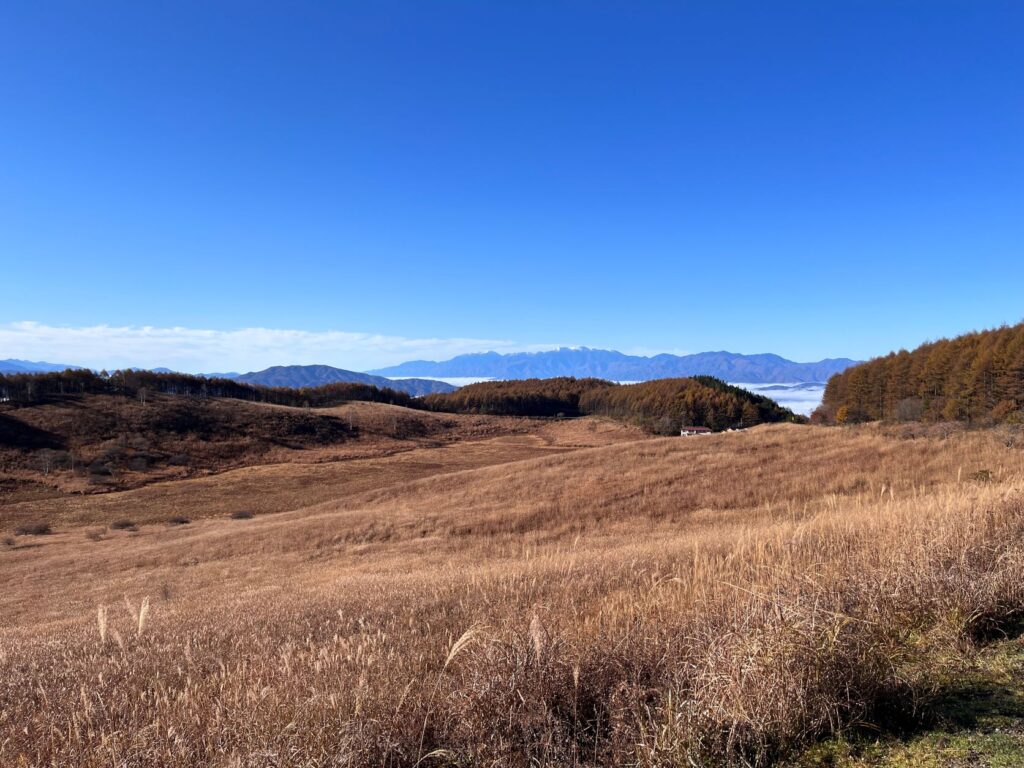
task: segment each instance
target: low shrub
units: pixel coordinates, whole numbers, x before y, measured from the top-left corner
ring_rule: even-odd
[[[17,535],[31,535],[35,536],[50,535],[52,532],[51,524],[43,522],[36,522],[21,525],[14,530]]]
[[[233,519],[251,519],[255,516],[253,512],[245,510],[240,510],[231,513],[230,517]]]
[[[125,519],[117,520],[110,524],[110,528],[114,530],[137,531],[138,527],[133,521]]]

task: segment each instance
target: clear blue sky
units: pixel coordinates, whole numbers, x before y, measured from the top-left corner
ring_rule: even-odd
[[[324,348],[330,359],[279,360],[362,367],[503,341],[509,346],[575,344],[629,350],[776,352],[801,361],[830,356],[865,357],[944,335],[1024,318],[1024,2],[930,0],[869,2],[528,2],[48,2],[7,0],[0,9],[0,325],[0,357],[59,358],[53,327],[132,326],[224,331],[257,327],[309,332],[304,355],[316,357],[318,332],[333,331],[386,335],[389,352],[377,354],[367,336],[347,355]],[[12,326],[27,320],[51,330],[31,342],[32,326]],[[415,339],[471,341],[420,348]]]

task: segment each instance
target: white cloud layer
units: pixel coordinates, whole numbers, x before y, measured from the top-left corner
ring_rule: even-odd
[[[415,359],[443,360],[464,353],[492,350],[503,352],[551,349],[554,345],[535,346],[519,344],[511,341],[463,338],[410,338],[364,333],[337,331],[320,332],[259,328],[228,330],[195,329],[182,327],[114,326],[62,327],[27,321],[0,324],[0,359],[15,358],[111,369],[127,367],[153,368],[161,366],[185,372],[244,372],[262,369],[272,365],[307,364],[326,364],[352,370],[368,370]]]

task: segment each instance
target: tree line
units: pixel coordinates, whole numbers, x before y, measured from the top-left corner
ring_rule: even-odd
[[[960,421],[975,424],[1024,423],[1024,327],[1023,323],[927,343],[911,351],[901,350],[854,367],[832,377],[827,384],[822,404],[812,418],[823,423],[851,423],[874,420],[903,421]]]
[[[423,405],[430,410],[460,413],[544,417],[585,415],[579,408],[580,397],[589,390],[616,386],[610,382],[594,378],[555,377],[554,378],[493,381],[466,385],[450,393],[433,393],[422,398]]]
[[[716,430],[752,426],[759,423],[802,420],[798,416],[768,398],[754,394],[711,377],[661,379],[630,385],[621,385],[599,379],[578,379],[567,377],[478,383],[466,386],[452,393],[429,395],[421,399],[424,406],[437,411],[523,416],[566,416],[599,415],[634,423],[656,434],[676,434],[684,426],[702,426]]]
[[[298,407],[330,407],[352,401],[369,401],[443,412],[538,417],[600,415],[633,423],[658,434],[675,434],[683,426],[702,426],[717,430],[780,421],[797,421],[801,418],[771,400],[710,377],[663,379],[624,386],[600,379],[567,377],[487,382],[469,385],[450,393],[434,393],[418,399],[393,389],[355,383],[337,383],[311,388],[264,387],[226,379],[201,377],[186,374],[128,370],[94,372],[86,369],[68,370],[62,372],[0,375],[0,404],[17,407],[37,404],[64,397],[90,394],[130,396],[143,402],[154,394],[202,398],[227,398]]]
[[[160,373],[136,370],[103,371],[98,373],[87,369],[70,369],[61,372],[0,375],[0,402],[16,406],[34,405],[65,396],[91,394],[124,395],[145,401],[148,396],[155,394],[237,399],[297,407],[328,407],[351,401],[371,401],[413,407],[414,399],[404,392],[358,383],[335,383],[312,388],[263,387],[221,378],[209,378],[178,373]]]

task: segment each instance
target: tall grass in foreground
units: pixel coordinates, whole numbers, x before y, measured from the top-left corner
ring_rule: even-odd
[[[251,766],[587,766],[766,765],[819,737],[850,727],[883,727],[912,720],[927,711],[930,698],[982,640],[996,635],[1024,612],[1024,503],[1018,477],[995,483],[951,483],[911,494],[891,489],[827,498],[805,515],[785,511],[687,529],[635,519],[633,533],[622,534],[621,520],[569,540],[547,534],[463,533],[447,564],[403,555],[388,573],[356,572],[337,580],[311,575],[277,592],[265,584],[253,595],[227,593],[214,600],[105,608],[53,636],[8,635],[0,646],[0,765]],[[517,556],[484,558],[496,539],[519,547]]]
[[[136,637],[107,647],[107,611],[100,610],[100,637],[91,642],[75,634],[10,649],[4,658],[0,753],[3,764],[147,765],[234,764],[342,765],[489,764],[621,765],[762,764],[802,743],[847,726],[913,717],[942,679],[943,665],[955,664],[975,639],[995,632],[1024,609],[1024,512],[1019,502],[951,495],[917,503],[883,503],[850,517],[830,513],[805,523],[779,523],[749,532],[731,547],[704,541],[697,553],[669,546],[638,569],[581,557],[570,569],[553,553],[513,572],[404,589],[373,585],[379,599],[393,601],[352,619],[328,612],[329,599],[307,597],[300,606],[273,605],[249,618],[238,608],[224,616],[224,627],[163,622],[144,634],[148,603],[119,617]],[[483,613],[488,623],[454,642],[446,639],[458,624]],[[414,600],[409,609],[400,606],[403,592]]]
[[[1018,503],[980,510],[938,503],[929,509],[893,506],[855,519],[833,516],[802,525],[780,525],[747,538],[729,551],[694,558],[685,566],[653,577],[646,587],[608,595],[600,613],[575,631],[559,629],[539,652],[534,630],[505,625],[464,657],[443,685],[445,712],[436,714],[436,741],[472,764],[513,763],[681,765],[722,763],[759,765],[816,737],[850,726],[913,717],[942,679],[941,671],[977,638],[997,630],[1024,608],[1022,579],[1024,516]]]

